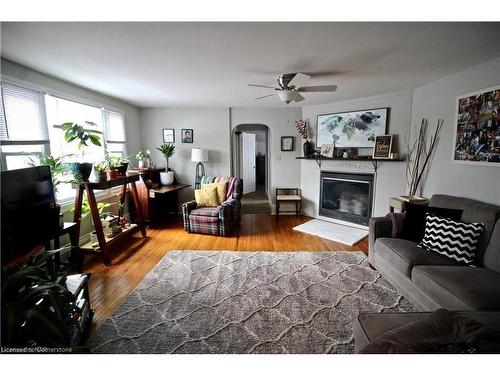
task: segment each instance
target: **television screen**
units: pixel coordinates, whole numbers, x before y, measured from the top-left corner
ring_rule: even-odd
[[[1,209],[2,213],[1,222],[2,246],[2,265],[13,257],[28,252],[38,245],[42,245],[54,238],[58,230],[58,211],[56,204],[49,166],[40,166],[31,168],[3,171],[1,175]]]

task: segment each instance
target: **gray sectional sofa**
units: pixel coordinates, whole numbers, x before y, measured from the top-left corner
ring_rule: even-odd
[[[375,268],[421,311],[431,311],[441,308],[466,311],[487,310],[500,310],[500,207],[469,199],[440,194],[432,196],[429,205],[444,208],[463,209],[462,222],[484,222],[485,228],[480,241],[476,267],[460,265],[448,258],[419,248],[416,243],[407,240],[391,237],[392,225],[391,219],[384,217],[371,218],[369,225],[369,262]]]

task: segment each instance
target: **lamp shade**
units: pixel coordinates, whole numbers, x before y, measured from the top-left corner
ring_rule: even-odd
[[[191,157],[191,161],[194,162],[207,162],[209,161],[208,154],[208,150],[197,148],[193,148],[192,150]]]

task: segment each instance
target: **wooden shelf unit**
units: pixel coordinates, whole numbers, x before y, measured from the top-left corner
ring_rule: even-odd
[[[91,181],[85,181],[76,185],[76,195],[74,217],[74,222],[78,224],[75,233],[75,238],[79,238],[81,222],[81,212],[83,200],[83,192],[86,191],[94,228],[98,237],[99,247],[97,248],[88,247],[87,244],[80,246],[80,252],[85,253],[100,254],[105,265],[110,265],[109,248],[119,243],[120,240],[140,230],[144,238],[146,235],[146,228],[143,219],[141,203],[138,194],[136,183],[139,179],[139,174],[133,174],[116,178],[101,182]],[[124,204],[129,185],[131,189],[131,197],[137,218],[137,224],[133,225],[114,237],[109,239],[105,237],[97,206],[94,190],[106,190],[121,185],[120,204]]]
[[[374,168],[375,172],[377,171],[379,162],[403,162],[406,160],[403,158],[392,159],[372,158],[373,157],[365,158],[351,159],[331,157],[296,157],[296,159],[307,160],[314,160],[317,164],[320,169],[323,161],[333,161],[356,162],[371,162]]]

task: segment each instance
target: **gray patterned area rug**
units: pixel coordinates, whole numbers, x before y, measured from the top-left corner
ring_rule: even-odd
[[[354,348],[352,330],[354,319],[362,312],[401,311],[414,311],[413,306],[388,282],[376,271],[369,268],[366,256],[360,252],[245,252],[223,251],[176,251],[167,253],[124,302],[102,325],[88,341],[89,348],[96,353],[352,353]]]

